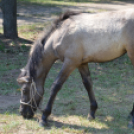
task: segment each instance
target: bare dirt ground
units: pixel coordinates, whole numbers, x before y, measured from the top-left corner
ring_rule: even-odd
[[[0,106],[0,110],[4,110],[9,108],[10,107],[15,108],[19,109],[18,108],[19,101],[18,101],[20,98],[20,96],[8,96],[2,95],[4,96],[0,96],[0,103],[1,101]]]
[[[56,14],[64,12],[69,10],[74,11],[94,12],[111,11],[123,9],[128,8],[132,8],[134,7],[134,3],[120,2],[114,2],[110,3],[93,3],[87,4],[89,3],[83,4],[78,4],[75,6],[69,6],[51,7],[36,5],[31,5],[25,6],[27,5],[22,5],[18,4],[17,11],[17,15],[18,25],[25,25],[39,23],[43,23],[47,21],[52,21],[56,16]],[[2,27],[2,13],[0,9],[0,27]]]

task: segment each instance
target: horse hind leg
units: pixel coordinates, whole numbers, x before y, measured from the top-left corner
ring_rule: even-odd
[[[97,107],[97,104],[94,93],[92,89],[92,82],[90,76],[89,67],[88,69],[88,64],[83,64],[78,67],[80,68],[78,68],[82,78],[83,82],[84,85],[86,90],[87,90],[90,102],[90,111],[88,115],[88,119],[90,120],[91,119],[95,119],[95,113],[97,109],[98,105]]]
[[[128,56],[130,59],[133,66],[134,68],[134,45],[130,45],[132,46],[127,47],[127,52]],[[132,124],[131,121],[128,125],[128,127],[133,128],[134,128],[134,103],[133,106],[132,110],[129,115],[129,118],[132,118]]]
[[[76,67],[73,62],[69,61],[71,60],[66,60],[63,64],[61,71],[60,71],[58,76],[52,85],[51,90],[51,92],[50,97],[45,109],[43,111],[42,118],[40,122],[39,123],[40,126],[43,126],[47,124],[47,119],[50,114],[51,114],[53,103],[58,92],[61,88],[63,84],[67,79],[68,77],[71,73]]]

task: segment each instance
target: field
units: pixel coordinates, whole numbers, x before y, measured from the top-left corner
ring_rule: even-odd
[[[88,96],[86,90],[85,90],[78,70],[75,70],[64,85],[62,89],[58,94],[56,98],[52,112],[52,114],[49,119],[49,125],[43,128],[39,127],[37,120],[41,117],[41,113],[38,111],[32,120],[23,119],[19,114],[19,110],[20,88],[17,83],[16,80],[20,72],[20,68],[23,68],[26,64],[29,50],[32,45],[32,41],[36,40],[39,34],[43,30],[44,26],[46,28],[50,25],[49,21],[44,23],[27,25],[22,25],[18,27],[19,36],[20,38],[15,40],[5,39],[3,36],[2,28],[0,28],[0,134],[24,134],[22,133],[31,134],[95,134],[134,134],[133,129],[129,129],[127,126],[130,120],[127,119],[128,116],[132,108],[134,100],[134,70],[132,65],[126,54],[123,56],[113,61],[105,63],[89,63],[89,67],[93,83],[93,87],[98,105],[99,107],[96,113],[96,119],[90,122],[87,118],[88,113],[90,108]],[[48,100],[50,94],[50,90],[51,85],[56,77],[62,66],[62,62],[57,61],[51,69],[44,86],[45,90],[44,99],[42,103],[42,108],[44,108]]]

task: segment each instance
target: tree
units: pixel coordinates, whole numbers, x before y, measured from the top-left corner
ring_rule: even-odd
[[[17,0],[2,0],[0,4],[1,10],[2,8],[3,16],[3,20],[4,36],[7,38],[11,38],[13,39],[18,37],[17,26]]]

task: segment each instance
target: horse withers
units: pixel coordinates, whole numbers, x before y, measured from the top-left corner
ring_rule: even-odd
[[[51,114],[53,103],[58,92],[61,88],[63,84],[67,79],[74,69],[78,68],[82,78],[84,86],[88,93],[90,104],[89,118],[95,118],[95,113],[97,109],[97,104],[92,87],[89,69],[88,68],[88,63],[93,62],[105,62],[110,61],[121,56],[127,52],[128,55],[133,65],[134,65],[134,9],[127,9],[125,10],[117,11],[102,13],[93,14],[85,13],[80,13],[68,12],[60,16],[54,23],[51,29],[46,33],[38,40],[35,43],[31,49],[28,60],[27,64],[21,71],[21,73],[17,80],[22,86],[21,88],[20,111],[21,115],[26,118],[30,118],[33,117],[34,113],[39,106],[40,102],[42,99],[44,92],[44,83],[47,75],[53,63],[59,58],[63,63],[62,68],[59,73],[51,88],[51,94],[48,103],[43,111],[42,118],[40,122],[41,125],[46,125],[48,116]],[[131,113],[133,125],[134,123],[134,109]]]

